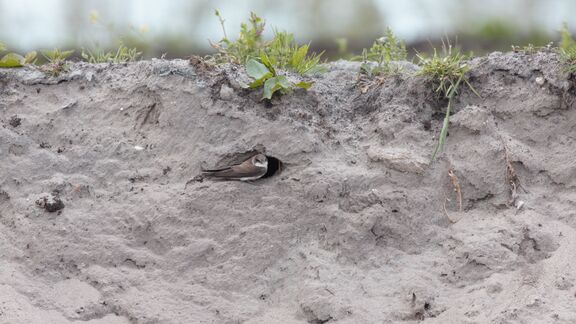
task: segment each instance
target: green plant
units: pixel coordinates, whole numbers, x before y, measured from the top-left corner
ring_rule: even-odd
[[[144,42],[143,37],[148,30],[147,26],[142,26],[138,28],[131,26],[125,31],[118,30],[113,24],[101,19],[97,11],[91,11],[89,20],[96,28],[100,28],[107,33],[110,39],[119,44],[118,48],[110,51],[105,51],[98,43],[92,44],[89,49],[83,47],[80,55],[82,59],[90,63],[122,63],[135,61],[143,54],[139,50]],[[138,48],[133,44],[139,44]],[[124,36],[119,36],[122,32]],[[126,44],[132,44],[127,46]]]
[[[390,28],[387,28],[384,36],[376,40],[369,49],[363,49],[362,55],[352,58],[355,60],[362,60],[362,63],[360,67],[360,73],[371,78],[375,76],[382,75],[392,74],[400,72],[400,67],[396,65],[391,64],[392,61],[402,61],[407,59],[407,53],[404,42],[398,40]]]
[[[5,54],[0,60],[0,68],[12,68],[21,67],[27,64],[32,64],[36,61],[37,53],[34,51],[32,51],[23,56],[13,52]],[[7,51],[7,47],[2,43],[0,43],[0,53]]]
[[[62,51],[57,48],[53,50],[45,50],[41,52],[44,57],[48,62],[48,63],[44,65],[41,69],[52,76],[58,76],[59,74],[68,70],[68,65],[66,64],[66,60],[75,50]]]
[[[336,38],[335,41],[337,48],[337,58],[348,59],[350,58],[350,56],[348,44],[348,39],[346,38]]]
[[[458,50],[453,48],[451,44],[443,44],[441,55],[434,47],[434,52],[432,57],[426,57],[420,54],[416,54],[421,68],[417,74],[428,78],[437,85],[434,92],[440,97],[446,98],[448,101],[446,112],[438,142],[432,156],[432,160],[442,148],[445,142],[448,131],[449,123],[449,119],[454,98],[458,93],[461,83],[463,83],[474,93],[480,97],[480,96],[471,85],[466,78],[465,74],[469,71],[469,67],[464,61],[470,57],[463,54]]]
[[[527,44],[529,45],[523,46],[512,45],[511,48],[513,52],[523,52],[529,54],[535,54],[538,50],[540,48],[535,47],[532,43]]]
[[[262,35],[265,25],[265,21],[254,13],[252,11],[248,24],[242,23],[239,38],[232,42],[227,36],[224,24],[225,21],[217,9],[215,13],[219,20],[223,31],[224,37],[217,43],[210,42],[211,46],[218,50],[218,54],[217,61],[222,62],[226,61],[238,64],[246,64],[250,59],[267,60],[274,69],[286,70],[290,70],[302,75],[315,73],[325,71],[321,64],[321,57],[323,53],[309,53],[309,44],[300,46],[295,41],[293,33],[275,30],[273,38],[269,41],[264,41]]]
[[[267,43],[265,47],[258,52],[258,57],[261,57],[263,52],[267,57],[268,55],[271,65],[279,69],[291,70],[301,75],[310,74],[321,72],[324,70],[320,63],[322,53],[317,54],[315,53],[309,54],[309,44],[300,46],[295,42],[293,33],[281,32],[275,30],[273,39]]]
[[[227,36],[222,15],[216,9],[215,14],[218,18],[223,31],[223,38],[217,43],[209,42],[219,53],[212,57],[217,63],[228,62],[245,65],[248,75],[255,80],[247,87],[252,89],[263,86],[264,90],[263,98],[271,99],[273,94],[277,92],[284,94],[289,92],[296,88],[309,89],[312,83],[303,81],[295,82],[289,81],[285,75],[278,73],[278,71],[287,70],[292,71],[300,75],[305,75],[325,71],[321,64],[321,57],[323,53],[309,53],[309,44],[300,46],[296,43],[293,33],[275,30],[273,38],[269,41],[264,41],[262,36],[265,25],[264,20],[252,12],[248,23],[241,24],[239,39],[232,41]]]
[[[138,52],[137,48],[128,48],[122,42],[115,52],[111,51],[106,52],[100,49],[96,49],[92,51],[88,49],[82,49],[81,55],[83,59],[90,63],[117,63],[132,62],[137,60],[142,53]]]
[[[223,32],[223,38],[217,43],[210,42],[210,45],[217,50],[224,60],[239,64],[245,64],[251,57],[256,57],[258,53],[265,45],[262,38],[262,34],[264,30],[265,22],[253,12],[250,14],[249,23],[242,23],[239,36],[235,41],[231,41],[227,36],[224,23],[225,21],[219,11],[215,9],[215,14],[218,18]]]
[[[567,73],[576,73],[576,41],[572,38],[568,29],[567,24],[563,24],[561,31],[561,39],[558,50],[562,60],[564,66]]]
[[[269,59],[265,54],[261,54],[261,62],[251,58],[246,64],[246,70],[248,75],[254,79],[254,80],[248,87],[252,89],[263,86],[264,89],[263,94],[263,99],[271,99],[274,93],[278,91],[283,94],[287,93],[297,88],[309,89],[312,84],[313,83],[301,81],[296,83],[288,80],[286,76],[277,74],[276,70]]]

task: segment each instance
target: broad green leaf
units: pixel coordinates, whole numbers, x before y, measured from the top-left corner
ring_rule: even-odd
[[[312,86],[313,82],[308,82],[302,81],[295,84],[293,85],[296,87],[298,87],[307,90]]]
[[[247,86],[247,88],[254,89],[262,86],[266,80],[265,78],[261,78],[254,81]]]
[[[29,64],[31,64],[35,62],[37,56],[37,52],[36,51],[32,51],[27,53],[26,54],[24,58],[24,63]]]
[[[0,52],[7,50],[6,49],[5,45],[4,44],[0,42]]]
[[[246,70],[248,75],[253,78],[257,80],[263,79],[267,79],[272,76],[272,74],[267,67],[263,64],[253,59],[250,59],[246,64]]]
[[[276,76],[278,77],[273,77],[267,80],[264,84],[264,91],[263,98],[270,99],[272,98],[272,96],[276,91],[284,89],[290,89],[282,86],[282,83],[285,83],[281,80],[283,77],[286,82],[287,82],[286,78],[283,76]]]
[[[0,68],[7,68],[22,67],[22,65],[25,60],[21,55],[14,53],[9,53],[4,56],[0,61]]]
[[[274,89],[277,85],[277,81],[276,77],[273,77],[269,79],[264,83],[264,87],[263,98],[270,99],[271,99],[272,96],[274,92],[273,88]]]
[[[281,87],[285,89],[290,89],[292,86],[292,84],[288,81],[286,77],[282,75],[278,76],[276,76],[277,81],[280,86]]]

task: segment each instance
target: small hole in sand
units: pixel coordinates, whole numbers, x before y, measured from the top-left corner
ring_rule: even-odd
[[[278,173],[278,174],[282,171],[283,167],[283,163],[278,159],[274,157],[270,156],[267,155],[268,165],[267,173],[261,178],[267,178],[272,176]]]

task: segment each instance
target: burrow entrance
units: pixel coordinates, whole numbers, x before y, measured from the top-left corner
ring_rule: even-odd
[[[284,163],[279,159],[273,156],[269,155],[265,153],[265,148],[261,147],[256,147],[255,149],[248,151],[240,153],[235,153],[229,154],[225,156],[217,163],[215,168],[218,168],[218,166],[225,166],[239,164],[243,162],[257,154],[262,154],[266,155],[268,162],[268,166],[267,173],[261,178],[268,178],[281,173],[284,168]]]
[[[268,168],[266,174],[261,178],[267,178],[272,176],[278,173],[278,174],[282,171],[283,167],[283,163],[279,159],[272,156],[266,155],[268,162]]]

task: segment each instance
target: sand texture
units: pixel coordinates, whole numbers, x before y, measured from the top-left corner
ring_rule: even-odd
[[[574,79],[565,76],[555,53],[495,53],[470,61],[469,81],[482,97],[463,87],[456,102],[445,149],[433,163],[431,158],[447,102],[435,96],[431,83],[410,73],[418,68],[406,62],[403,74],[358,86],[357,63],[342,61],[330,63],[328,73],[311,78],[315,85],[307,92],[302,90],[264,102],[260,92],[242,89],[249,80],[241,68],[230,66],[212,67],[181,60],[155,60],[119,65],[72,63],[69,72],[53,79],[34,69],[0,70],[0,323],[505,323],[576,323],[576,91]],[[238,162],[257,151],[280,160],[284,168],[270,177],[252,183],[203,180],[197,177],[202,167]]]

